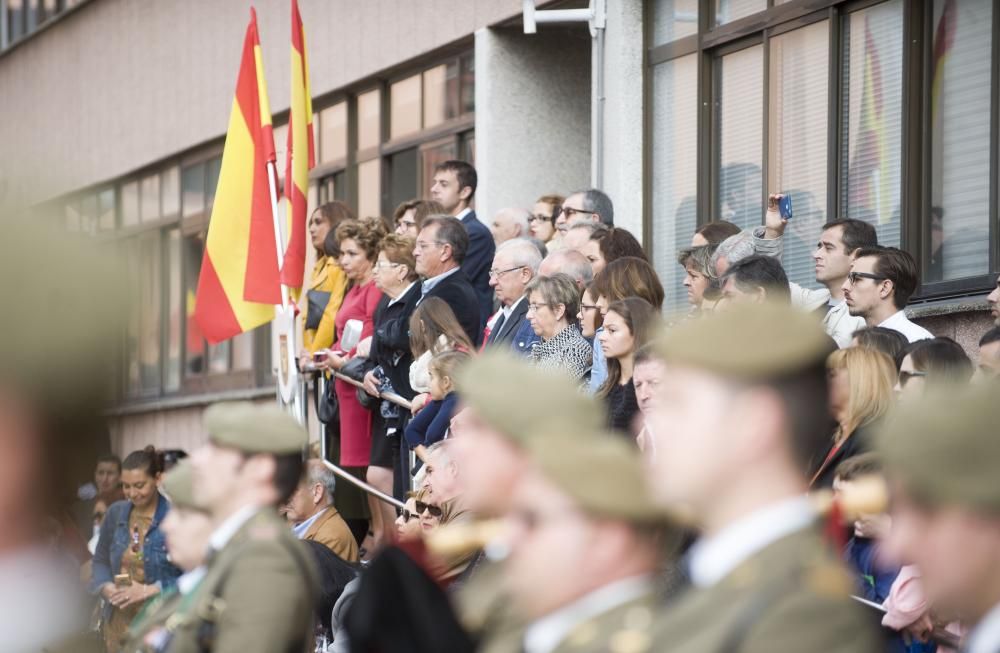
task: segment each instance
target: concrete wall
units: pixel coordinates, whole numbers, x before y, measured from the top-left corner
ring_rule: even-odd
[[[565,193],[588,185],[590,174],[590,39],[585,27],[567,28],[541,26],[538,34],[524,35],[520,28],[482,29],[476,32],[476,135],[477,167],[481,170],[480,187],[477,193],[477,213],[485,221],[499,209],[510,206],[529,207],[538,196],[555,192]]]
[[[17,201],[32,202],[125,174],[149,163],[224,134],[233,97],[242,42],[249,16],[245,0],[93,0],[22,44],[0,55],[0,138],[5,156],[0,161],[0,178]],[[478,29],[520,14],[520,0],[299,0],[307,32],[313,95],[321,95],[474,33]],[[272,112],[288,109],[290,20],[287,0],[256,2]]]

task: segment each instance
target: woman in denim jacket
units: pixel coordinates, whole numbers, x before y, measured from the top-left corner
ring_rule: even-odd
[[[174,584],[182,571],[169,562],[163,534],[159,527],[171,505],[157,489],[162,467],[159,458],[152,446],[144,450],[132,452],[122,463],[122,484],[126,499],[112,504],[106,513],[93,559],[93,571],[89,588],[91,593],[101,596],[106,601],[102,613],[102,630],[108,651],[117,651],[129,624],[147,601]]]

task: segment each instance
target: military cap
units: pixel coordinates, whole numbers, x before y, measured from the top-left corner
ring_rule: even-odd
[[[303,451],[307,443],[307,431],[292,416],[273,404],[260,405],[247,402],[224,402],[212,405],[205,411],[204,422],[208,432],[209,439],[215,444],[249,453],[289,454]]]
[[[913,496],[932,503],[961,505],[989,512],[1000,512],[1000,486],[997,482],[997,471],[1000,467],[1000,440],[997,430],[1000,419],[1000,388],[995,382],[979,385],[956,385],[932,388],[917,400],[902,402],[887,422],[877,442],[885,461],[886,470],[890,476],[899,479]]]
[[[183,460],[164,475],[162,483],[162,488],[174,506],[198,511],[207,512],[206,508],[195,500],[193,490],[193,469],[189,460]]]
[[[582,392],[578,383],[565,374],[554,371],[540,369],[526,360],[505,352],[488,351],[461,367],[456,376],[456,387],[462,401],[474,410],[480,418],[499,432],[522,445],[531,432],[544,435],[545,431],[537,429],[541,425],[559,419],[564,415],[571,415],[585,430],[596,431],[604,422],[603,407],[600,402]]]
[[[800,371],[823,361],[833,348],[833,342],[824,332],[816,316],[788,305],[775,302],[766,302],[759,304],[736,304],[696,320],[690,320],[663,332],[655,341],[654,350],[668,362],[697,368],[737,379],[762,379],[778,377]]]
[[[653,524],[668,522],[668,514],[653,499],[638,449],[620,435],[582,430],[582,425],[569,413],[560,427],[550,426],[546,437],[531,437],[528,447],[532,460],[543,475],[573,500],[583,512],[598,517],[617,519],[634,523]]]

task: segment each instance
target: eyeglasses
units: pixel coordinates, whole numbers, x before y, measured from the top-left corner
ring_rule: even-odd
[[[533,223],[537,221],[544,222],[551,222],[555,219],[555,215],[548,216],[544,215],[536,214],[529,215],[528,222]]]
[[[405,228],[403,229],[415,228],[417,225],[416,221],[400,220],[396,224],[397,228]]]
[[[417,514],[420,515],[427,513],[432,517],[440,519],[443,512],[441,507],[418,501],[417,500],[416,505]]]
[[[389,268],[389,269],[401,266],[402,264],[390,262],[379,262],[374,265],[374,268],[376,271]]]
[[[489,277],[499,279],[503,275],[509,272],[522,269],[527,266],[517,266],[502,270],[490,269],[489,272]]]
[[[580,305],[581,311],[599,310],[601,308],[600,307],[596,305],[592,305],[582,304]]]
[[[530,312],[537,313],[540,309],[550,307],[546,304],[528,303],[528,311]]]
[[[440,241],[434,241],[430,242],[424,241],[416,241],[416,248],[421,250],[425,250],[432,247],[441,246],[445,244]]]
[[[404,508],[401,513],[402,519],[403,517],[404,523],[408,523],[411,519],[418,518],[419,514],[414,512],[408,511],[410,510]]]
[[[926,372],[914,371],[899,371],[899,382],[901,387],[905,387],[910,380],[914,378],[924,377],[928,376]]]
[[[565,216],[568,221],[572,219],[575,214],[581,214],[594,215],[595,211],[588,211],[580,209],[576,209],[571,207],[557,207],[554,212],[553,219],[557,219],[561,216]]]
[[[876,275],[871,273],[857,272],[851,272],[848,276],[848,280],[851,285],[856,285],[859,279],[871,279],[877,281],[887,280],[887,277]]]

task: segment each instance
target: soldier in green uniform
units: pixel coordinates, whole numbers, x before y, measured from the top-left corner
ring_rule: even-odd
[[[660,337],[656,349],[668,368],[659,387],[659,402],[647,418],[657,445],[652,467],[652,481],[662,505],[689,514],[702,535],[685,558],[691,587],[667,604],[656,629],[671,650],[695,653],[734,651],[779,653],[880,651],[882,647],[876,623],[849,596],[852,584],[837,555],[821,538],[817,516],[806,494],[806,470],[816,453],[824,451],[829,437],[825,359],[833,345],[813,316],[787,306],[767,305],[738,307],[678,326]]]
[[[1000,468],[1000,387],[995,382],[976,386],[959,386],[931,391],[915,403],[901,405],[879,440],[890,483],[892,528],[887,545],[897,556],[918,566],[932,616],[953,615],[972,628],[962,649],[968,653],[995,653],[1000,650],[1000,484],[997,479]]]
[[[208,442],[192,454],[194,499],[211,513],[214,529],[210,537],[207,570],[192,597],[192,606],[175,625],[175,632],[167,650],[171,653],[193,653],[207,650],[217,653],[282,653],[314,650],[313,607],[317,589],[312,559],[276,512],[277,505],[285,503],[298,486],[303,468],[302,453],[307,433],[292,417],[275,406],[265,406],[242,402],[215,404],[204,413]]]
[[[205,557],[213,527],[211,518],[207,511],[195,501],[192,486],[192,471],[190,461],[181,462],[164,476],[161,487],[171,500],[171,509],[162,524],[171,560],[186,572],[179,578],[175,588],[160,595],[144,609],[129,628],[126,642],[122,650],[126,653],[137,652],[150,653],[164,651],[169,644],[177,624],[182,623],[193,607],[193,597],[206,572]]]
[[[505,584],[529,620],[520,648],[527,653],[634,653],[668,650],[668,637],[655,642],[653,628],[658,605],[658,577],[664,562],[675,554],[679,531],[670,525],[663,511],[652,499],[636,446],[616,435],[589,433],[567,414],[560,425],[530,445],[534,465],[515,490],[513,510],[509,518],[511,550]]]
[[[560,419],[563,414],[574,415],[577,423],[589,431],[595,431],[603,422],[602,405],[579,391],[577,384],[567,376],[540,370],[523,359],[507,353],[495,351],[485,353],[462,368],[457,380],[464,408],[461,414],[461,429],[452,442],[464,480],[463,501],[479,518],[501,518],[509,513],[514,490],[530,466],[529,433],[535,440],[547,437],[548,430],[540,427]],[[502,557],[485,557],[455,595],[455,608],[463,625],[479,642],[479,650],[487,653],[509,651],[519,647],[525,622],[502,585],[508,569]]]

